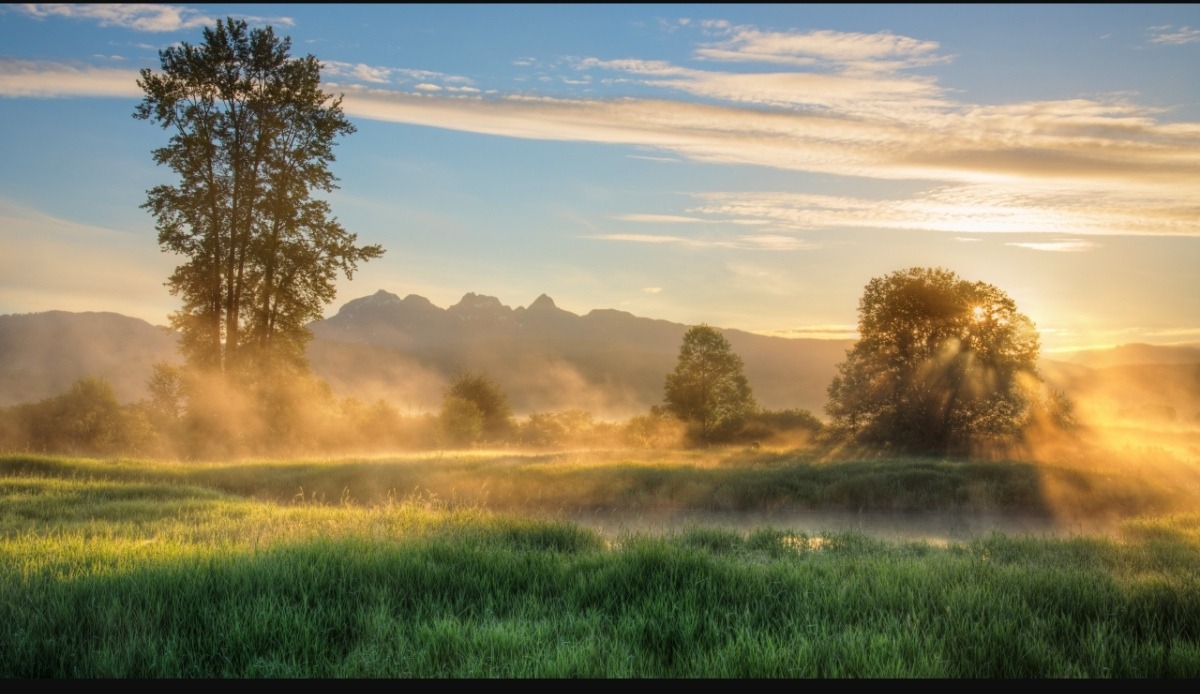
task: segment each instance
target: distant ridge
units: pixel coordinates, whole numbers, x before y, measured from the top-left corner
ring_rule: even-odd
[[[485,371],[504,387],[517,413],[583,408],[600,417],[627,417],[661,403],[663,379],[674,365],[686,325],[642,317],[616,309],[595,309],[583,316],[559,308],[551,297],[542,293],[526,307],[511,308],[492,296],[467,292],[458,303],[444,309],[414,293],[404,297],[382,290],[346,302],[333,317],[309,325],[315,335],[307,350],[314,373],[331,384],[336,395],[372,400],[382,397],[410,413],[436,411],[447,383],[458,370]],[[115,313],[50,312],[0,316],[0,406],[36,401],[63,392],[77,378],[95,374],[111,380],[123,402],[143,399],[153,362],[178,363],[177,338],[169,329]],[[773,408],[804,408],[818,413],[823,406],[826,388],[851,341],[779,338],[726,329],[724,333],[746,364],[746,372],[761,404]]]
[[[582,316],[558,307],[552,297],[541,293],[526,307],[509,307],[495,297],[470,292],[444,310],[420,295],[401,296],[384,290],[345,302],[333,317],[310,324],[314,337],[307,350],[314,372],[329,383],[338,397],[385,398],[406,413],[435,412],[448,382],[458,370],[486,371],[505,389],[517,413],[581,408],[599,417],[624,418],[661,403],[663,379],[673,367],[687,325],[637,316],[617,309],[595,309]],[[176,336],[166,328],[120,314],[51,312],[0,316],[0,406],[39,400],[65,391],[74,380],[91,373],[110,379],[123,402],[146,397],[145,385],[155,361],[179,362]],[[1159,346],[1136,344],[1109,349],[1050,355],[1042,361],[1047,380],[1071,393],[1103,393],[1119,407],[1173,407],[1181,418],[1194,415],[1200,388],[1200,345]],[[773,409],[802,408],[821,416],[828,386],[853,341],[772,337],[731,329],[722,331],[745,364],[746,375],[760,404]]]
[[[328,343],[371,347],[361,358],[389,371],[386,355],[389,351],[447,379],[457,369],[484,370],[506,387],[517,410],[581,408],[621,417],[661,403],[663,379],[674,365],[687,325],[637,316],[616,309],[595,309],[582,316],[559,308],[551,297],[542,293],[526,307],[511,308],[492,296],[468,293],[457,303],[442,310],[418,295],[399,296],[384,290],[347,302],[333,317],[309,325],[317,339],[310,352],[315,370],[340,390],[358,390],[354,383],[367,377],[344,364],[335,368],[326,360],[335,358]],[[746,364],[746,374],[761,404],[773,408],[799,408],[820,411],[835,367],[853,341],[771,337],[735,330],[722,331]]]
[[[162,360],[176,361],[177,337],[167,328],[153,325],[143,320],[109,312],[83,312],[50,311],[41,313],[0,315],[0,407],[38,400],[63,392],[76,380],[87,375],[102,376],[111,382],[118,397],[125,401],[133,401],[144,397],[152,363]]]
[[[1069,354],[1061,360],[1096,368],[1125,365],[1150,364],[1177,364],[1200,363],[1200,344],[1168,345],[1153,345],[1141,343],[1130,343],[1111,348],[1083,350]]]

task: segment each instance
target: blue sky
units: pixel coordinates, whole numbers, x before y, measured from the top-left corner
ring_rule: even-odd
[[[1111,344],[1200,342],[1200,5],[841,5],[351,6],[279,5],[3,5],[0,15],[0,312],[111,310],[163,324],[177,304],[162,284],[178,260],[158,251],[151,215],[139,208],[149,187],[172,180],[149,156],[168,136],[155,125],[133,119],[138,69],[159,67],[158,50],[180,42],[201,43],[203,25],[231,15],[292,37],[294,55],[313,53],[324,65],[325,90],[340,95],[357,132],[341,141],[332,167],[342,187],[330,196],[333,212],[362,242],[383,244],[387,255],[363,265],[328,310],[378,289],[423,295],[444,308],[468,292],[489,294],[516,308],[546,292],[568,311],[616,307],[638,315],[788,336],[853,337],[858,297],[870,278],[913,265],[941,266],[1003,288],[1038,325],[1046,351]]]

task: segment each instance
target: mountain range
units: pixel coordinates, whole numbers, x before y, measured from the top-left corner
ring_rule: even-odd
[[[604,416],[629,416],[661,402],[664,378],[674,367],[687,325],[640,317],[614,309],[596,309],[583,316],[561,309],[544,293],[526,307],[509,308],[494,297],[467,293],[458,303],[443,310],[417,294],[401,298],[384,290],[347,303],[333,316],[310,326],[315,338],[308,352],[315,371],[339,392],[362,392],[380,388],[383,374],[389,388],[406,392],[399,400],[427,397],[425,382],[449,379],[456,370],[484,371],[507,391],[516,411],[550,411],[579,408]],[[825,390],[851,341],[771,337],[735,330],[721,331],[745,364],[745,372],[760,404],[775,409],[795,407],[817,411],[823,406]],[[440,401],[440,388],[417,405],[427,409]],[[403,380],[417,381],[406,390]]]
[[[333,317],[312,323],[308,356],[314,372],[329,384],[337,396],[374,400],[382,397],[407,413],[436,411],[447,384],[458,371],[484,372],[501,386],[517,414],[578,408],[606,418],[624,418],[661,403],[664,378],[674,366],[687,325],[643,317],[612,309],[595,309],[582,316],[560,308],[544,293],[526,307],[509,308],[494,297],[470,293],[445,310],[418,295],[399,296],[382,290],[346,303]],[[177,337],[171,330],[120,314],[52,312],[0,316],[0,406],[33,401],[61,393],[76,379],[90,373],[108,378],[123,401],[145,397],[145,384],[155,361],[178,362]],[[1168,407],[1188,417],[1200,391],[1200,344],[1178,347],[1129,345],[1057,356],[1042,363],[1047,380],[1071,393],[1099,393],[1128,405],[1128,392],[1162,410]],[[758,403],[772,409],[799,408],[821,415],[828,385],[853,341],[772,337],[727,328],[721,331],[741,358]],[[1169,405],[1158,402],[1168,390],[1173,393]]]

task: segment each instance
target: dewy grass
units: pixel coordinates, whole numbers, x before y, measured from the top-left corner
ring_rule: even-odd
[[[230,463],[71,459],[34,456],[0,456],[0,476],[61,478],[180,485],[288,504],[299,496],[327,504],[347,503],[370,506],[419,493],[451,505],[528,513],[614,509],[652,511],[656,510],[737,511],[789,508],[861,511],[1011,513],[1084,522],[1150,514],[1159,515],[1193,509],[1200,494],[1200,467],[1191,461],[1148,472],[1082,462],[1053,464],[1012,461],[970,461],[929,458],[823,460],[811,449],[760,452],[740,449],[716,449],[709,451],[581,451],[539,454],[501,451],[440,452],[392,457],[315,460],[253,460]]]
[[[1200,515],[1163,516],[1129,521],[1117,537],[1046,538],[992,534],[957,543],[889,542],[854,533],[800,533],[766,526],[745,534],[720,527],[700,527],[659,535],[628,533],[608,539],[574,524],[499,514],[427,493],[396,496],[375,505],[296,494],[285,500],[259,499],[208,486],[176,467],[62,460],[66,475],[50,461],[18,470],[10,464],[0,481],[0,677],[1198,677],[1200,671]]]

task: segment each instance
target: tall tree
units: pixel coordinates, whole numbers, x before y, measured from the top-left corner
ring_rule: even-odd
[[[733,433],[757,407],[743,370],[744,366],[742,359],[734,353],[727,339],[718,330],[702,324],[688,330],[683,339],[676,368],[666,378],[664,388],[664,404],[667,411],[686,423],[693,438],[703,442],[714,442]]]
[[[916,453],[969,453],[982,446],[1009,446],[1017,442],[1031,420],[1043,413],[1063,424],[1069,420],[1069,406],[1064,397],[1045,388],[1037,372],[1039,337],[1032,321],[1018,311],[1012,298],[991,284],[964,280],[943,268],[910,268],[870,280],[859,303],[859,338],[829,388],[826,410],[835,426],[856,442]]]
[[[329,170],[336,138],[356,131],[341,110],[341,100],[320,90],[320,65],[315,57],[290,58],[291,39],[277,37],[271,27],[249,29],[245,21],[229,18],[204,29],[202,45],[181,44],[160,51],[161,74],[143,68],[138,84],[146,94],[133,117],[153,122],[172,132],[168,145],[153,151],[155,163],[168,166],[179,176],[176,184],[151,188],[144,206],[155,216],[161,249],[184,257],[166,284],[183,305],[170,319],[182,336],[182,351],[191,365],[232,374],[246,374],[305,365],[304,346],[311,337],[306,327],[334,297],[338,273],[351,277],[358,263],[383,255],[380,245],[362,245],[331,216],[329,204],[313,194],[335,190],[337,180]]]

